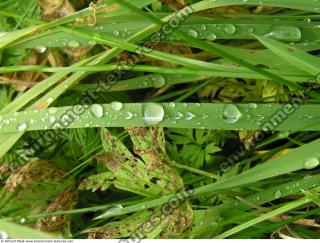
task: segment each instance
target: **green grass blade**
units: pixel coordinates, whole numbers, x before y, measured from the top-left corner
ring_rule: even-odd
[[[291,64],[298,68],[307,72],[315,76],[317,76],[320,72],[320,59],[317,57],[311,55],[304,51],[299,49],[280,42],[267,37],[254,35],[261,43],[280,57],[286,60]]]

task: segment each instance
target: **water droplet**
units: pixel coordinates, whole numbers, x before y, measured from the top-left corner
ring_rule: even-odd
[[[75,41],[77,40],[73,40],[68,43],[69,47],[74,48],[76,48],[80,46],[79,42]]]
[[[21,218],[20,221],[21,224],[23,224],[27,221],[26,220],[25,218]]]
[[[248,107],[252,109],[256,109],[258,107],[256,103],[250,103],[249,102]]]
[[[174,102],[170,102],[169,105],[169,107],[174,108],[175,107],[175,103]]]
[[[125,115],[125,119],[129,120],[132,119],[133,115],[131,112],[126,112]]]
[[[183,117],[183,114],[179,112],[177,112],[175,113],[173,118],[176,120],[178,120]]]
[[[47,100],[47,103],[50,104],[55,100],[51,97],[50,96]]]
[[[35,48],[37,52],[42,54],[43,53],[46,51],[46,47],[41,45],[40,45]]]
[[[145,125],[155,125],[162,121],[164,117],[164,110],[162,106],[162,105],[154,103],[147,103],[143,105],[143,117]]]
[[[192,29],[190,29],[189,31],[188,29],[188,34],[193,37],[196,38],[198,37],[198,32]]]
[[[23,123],[18,126],[18,131],[25,131],[27,128],[27,124],[25,123]]]
[[[249,27],[248,30],[249,33],[253,33],[254,32],[254,28],[253,27]]]
[[[165,81],[164,77],[163,76],[159,74],[159,75],[154,76],[152,79],[152,81],[153,87],[158,88],[160,88],[164,86],[166,82]]]
[[[280,190],[276,190],[278,191],[275,191],[274,195],[275,199],[281,198],[282,194]]]
[[[266,34],[267,37],[271,37],[278,40],[289,41],[297,41],[301,40],[301,32],[299,28],[298,27],[290,26],[274,26],[269,33]]]
[[[212,33],[207,36],[207,40],[212,41],[216,40],[217,38],[217,36],[213,33]]]
[[[237,122],[242,115],[238,108],[235,105],[231,104],[226,104],[224,110],[223,114],[224,120],[228,123],[233,123]]]
[[[227,24],[224,29],[225,32],[229,35],[233,35],[235,32],[236,31],[236,27],[232,24]]]
[[[100,118],[103,116],[103,107],[99,104],[93,104],[90,109],[92,113],[95,117]]]
[[[189,112],[187,112],[185,116],[186,121],[187,120],[191,120],[195,115],[193,113]]]
[[[51,116],[49,120],[52,124],[53,123],[56,121],[56,118],[53,116]]]
[[[114,30],[113,33],[113,35],[118,36],[120,35],[120,32],[118,30]]]
[[[314,158],[309,158],[308,160],[304,162],[304,168],[307,169],[313,169],[317,167],[320,163],[319,159],[316,157],[312,157]]]
[[[200,26],[201,30],[206,31],[207,29],[206,25],[203,24]]]
[[[308,120],[313,118],[313,116],[308,115],[304,115],[303,118],[303,120]]]
[[[110,104],[111,108],[115,111],[119,111],[123,108],[123,104],[121,102],[115,101]]]
[[[108,209],[106,213],[103,215],[107,216],[111,216],[117,211],[123,208],[123,206],[119,204],[115,205],[114,205]]]

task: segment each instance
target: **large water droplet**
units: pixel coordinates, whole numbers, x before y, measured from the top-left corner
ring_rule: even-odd
[[[152,79],[153,87],[158,88],[160,88],[164,86],[165,84],[165,80],[163,76],[159,74],[159,75],[154,76]]]
[[[103,112],[103,107],[99,104],[93,104],[90,109],[92,113],[95,117],[100,118],[103,116],[104,110]]]
[[[225,32],[229,35],[233,35],[235,32],[236,31],[236,27],[232,24],[227,24],[224,29]]]
[[[310,158],[304,162],[304,168],[307,169],[313,169],[317,167],[320,163],[319,159],[316,157],[312,157],[314,158]]]
[[[266,34],[267,37],[271,37],[278,40],[287,41],[297,41],[301,40],[301,32],[299,28],[298,27],[290,26],[274,26],[269,33]]]
[[[120,111],[122,109],[123,105],[121,102],[115,101],[110,104],[111,108],[115,111]]]
[[[198,32],[192,29],[190,29],[189,31],[188,29],[188,34],[193,37],[196,38],[198,37]]]
[[[234,105],[232,104],[228,104],[226,105],[225,105],[223,114],[224,120],[228,123],[233,123],[237,122],[242,115],[238,108]]]
[[[164,110],[162,106],[162,105],[154,103],[147,103],[143,105],[143,117],[145,125],[155,125],[162,121],[164,116]]]

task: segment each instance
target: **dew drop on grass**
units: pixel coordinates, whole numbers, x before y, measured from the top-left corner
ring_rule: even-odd
[[[319,167],[320,162],[318,158],[316,157],[312,157],[314,158],[310,158],[304,162],[304,166],[303,164],[304,169],[313,169],[317,167],[318,165]]]
[[[51,97],[50,96],[47,100],[47,103],[50,104],[52,103],[54,99]]]
[[[103,116],[103,107],[99,104],[93,104],[90,109],[92,113],[95,117],[100,118]]]
[[[56,119],[54,116],[51,116],[49,119],[50,122],[53,123],[57,120]]]
[[[236,27],[232,24],[227,24],[224,29],[225,33],[227,33],[229,35],[233,35],[235,33],[236,29]]]
[[[25,131],[27,128],[27,124],[25,123],[23,123],[18,126],[18,131]]]
[[[297,41],[301,40],[301,32],[299,28],[298,27],[290,26],[276,26],[272,28],[270,32],[266,34],[267,37],[271,37],[278,40],[289,41]]]
[[[258,107],[256,103],[250,103],[249,102],[248,107],[252,109],[256,109]]]
[[[280,190],[276,190],[278,191],[275,191],[274,195],[275,199],[277,199],[281,198],[282,194]]]
[[[120,32],[118,30],[114,30],[113,33],[113,35],[118,36],[120,35]]]
[[[304,115],[303,118],[303,120],[308,120],[314,118],[312,116],[308,115]]]
[[[179,112],[176,112],[174,115],[174,119],[177,120],[181,119],[183,116],[183,114]]]
[[[146,208],[146,207],[147,206],[143,205],[139,208],[142,210]]]
[[[76,48],[80,46],[79,42],[78,42],[75,40],[71,40],[68,44],[68,46],[72,48]]]
[[[123,208],[123,206],[119,204],[115,205],[114,205],[110,208],[109,208],[105,214],[107,216],[111,216],[117,211]]]
[[[128,120],[132,119],[133,118],[133,114],[130,112],[126,112],[125,115],[125,119]]]
[[[188,34],[193,37],[196,38],[198,37],[198,32],[192,29],[190,29],[189,31],[188,29]]]
[[[217,36],[213,33],[212,33],[207,36],[207,40],[212,41],[216,40],[217,38]]]
[[[206,31],[207,29],[206,25],[203,24],[200,26],[201,30]]]
[[[147,103],[143,105],[143,118],[145,125],[155,125],[162,121],[164,117],[164,110],[162,106],[162,105],[154,103]]]
[[[158,88],[160,88],[164,86],[166,82],[165,81],[164,77],[161,75],[156,75],[156,76],[152,78],[152,81],[153,87]]]
[[[187,112],[185,116],[185,119],[188,120],[192,120],[195,115],[193,113],[189,112]]]
[[[45,52],[46,51],[46,47],[41,45],[37,46],[35,47],[37,48],[35,48],[37,52],[41,54]]]
[[[115,101],[113,103],[112,101],[110,105],[111,107],[114,111],[119,111],[123,108],[123,104],[121,102]]]
[[[225,122],[229,123],[233,123],[237,122],[242,115],[238,108],[235,105],[231,104],[226,104],[224,108],[223,115]]]
[[[253,27],[249,27],[248,30],[249,33],[253,33],[254,32],[254,28]]]
[[[175,103],[174,102],[170,102],[169,105],[169,107],[174,108],[175,107]]]

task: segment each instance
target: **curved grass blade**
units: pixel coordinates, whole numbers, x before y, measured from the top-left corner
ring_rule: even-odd
[[[301,70],[304,70],[312,75],[316,76],[319,75],[320,71],[320,58],[318,57],[313,56],[308,53],[304,51],[289,45],[280,42],[270,38],[262,36],[252,35],[254,36],[265,46],[280,57],[288,61],[288,62]]]

